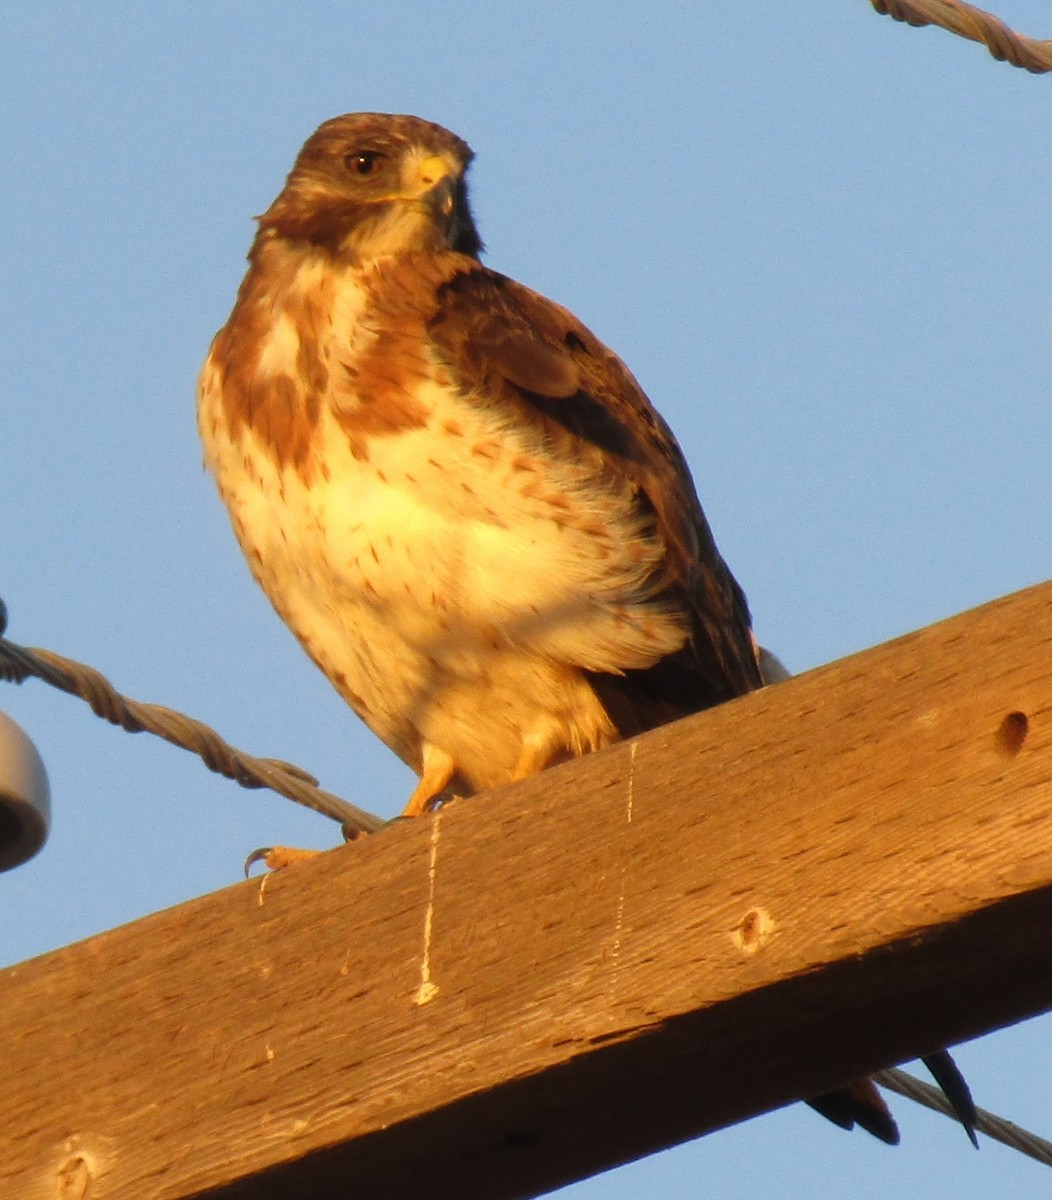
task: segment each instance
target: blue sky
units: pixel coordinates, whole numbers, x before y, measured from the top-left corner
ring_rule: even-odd
[[[951,34],[897,25],[862,0],[751,4],[322,4],[30,4],[11,0],[0,50],[0,128],[3,289],[0,580],[13,639],[90,661],[130,694],[192,712],[247,749],[303,764],[330,789],[387,816],[401,809],[411,776],[355,719],[297,648],[250,579],[201,461],[194,420],[195,373],[232,303],[257,214],[273,199],[301,142],[323,118],[360,109],[413,112],[448,125],[474,145],[473,201],[492,265],[568,305],[625,359],[679,435],[722,550],[749,594],[760,635],[796,670],[806,670],[1052,575],[1052,408],[1051,80],[1011,69]],[[17,961],[236,881],[245,852],[261,844],[332,845],[335,828],[276,797],[240,791],[165,744],[106,728],[76,702],[34,682],[0,689],[0,705],[35,738],[51,773],[56,823],[44,853],[0,880],[0,963]],[[955,1197],[1047,1195],[1045,1170],[989,1143],[977,1155],[949,1123],[896,1098],[904,1144],[895,1150],[837,1130],[798,1105],[568,1189],[567,1197]],[[962,1047],[957,1055],[981,1104],[1050,1134],[1052,1025],[1046,1017]],[[1030,34],[1052,36],[1047,0],[1003,0],[999,15]]]

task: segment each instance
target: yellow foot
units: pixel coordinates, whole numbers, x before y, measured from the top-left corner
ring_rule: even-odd
[[[273,871],[281,870],[293,865],[310,860],[323,853],[323,851],[311,850],[282,846],[260,848],[252,852],[246,859],[244,868],[246,877],[249,875],[251,867],[258,862],[262,862],[267,869]]]
[[[390,819],[389,824],[400,822],[407,819],[411,820],[421,816],[429,815],[435,812],[444,805],[457,798],[456,794],[451,790],[447,789],[429,798],[418,805],[410,804],[399,814],[395,817]]]

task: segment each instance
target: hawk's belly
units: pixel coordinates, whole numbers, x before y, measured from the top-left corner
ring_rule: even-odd
[[[463,793],[512,780],[532,754],[543,764],[609,744],[617,735],[584,674],[648,666],[684,643],[683,617],[654,600],[652,578],[662,548],[635,512],[631,497],[608,483],[601,488],[584,465],[553,461],[508,429],[434,387],[431,420],[423,427],[372,438],[355,453],[336,419],[324,411],[314,435],[315,469],[281,468],[249,429],[235,443],[213,438],[208,457],[254,575],[305,648],[363,720],[406,762],[419,771],[424,744],[440,747],[457,763],[456,788]]]

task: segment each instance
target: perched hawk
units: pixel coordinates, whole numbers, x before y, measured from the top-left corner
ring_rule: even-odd
[[[200,380],[198,418],[207,458],[254,576],[305,649],[360,718],[420,776],[405,813],[420,815],[444,792],[463,796],[519,778],[758,688],[762,680],[744,595],[717,550],[677,442],[624,364],[566,309],[479,263],[482,244],[469,211],[465,176],[472,154],[461,138],[411,115],[355,114],[328,120],[304,145],[281,193],[262,217],[235,308],[212,346]],[[869,1081],[822,1109],[841,1123],[857,1120],[889,1140],[898,1134]]]

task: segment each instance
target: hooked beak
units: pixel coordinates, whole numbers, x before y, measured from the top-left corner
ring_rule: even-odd
[[[457,201],[458,180],[451,174],[447,174],[426,192],[424,200],[439,224],[449,224],[455,216]]]
[[[482,249],[482,244],[472,218],[467,199],[466,188],[462,177],[452,174],[446,174],[424,194],[423,198],[448,248],[477,258]]]

